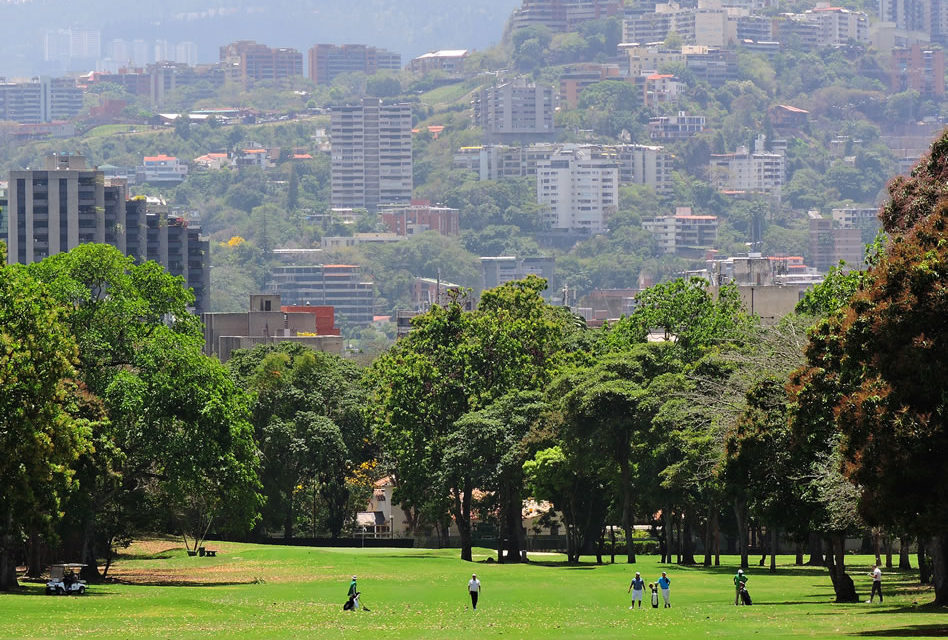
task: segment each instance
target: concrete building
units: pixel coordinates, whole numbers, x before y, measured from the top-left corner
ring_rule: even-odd
[[[619,64],[581,63],[572,67],[560,75],[559,96],[560,102],[565,104],[570,108],[577,108],[580,94],[588,87],[605,80],[621,80]]]
[[[785,180],[785,158],[782,152],[770,152],[765,150],[765,141],[763,136],[758,136],[753,153],[741,145],[735,153],[727,154],[712,154],[710,164],[711,181],[718,189],[766,194],[779,199]]]
[[[422,75],[434,72],[438,72],[451,77],[461,77],[464,72],[464,64],[470,53],[466,48],[456,50],[439,50],[426,53],[413,59],[410,64],[410,68],[413,73]]]
[[[47,158],[45,170],[10,171],[7,202],[3,203],[4,227],[7,231],[8,263],[30,264],[89,242],[109,244],[138,261],[156,260],[173,275],[182,276],[195,293],[195,307],[199,313],[207,308],[209,291],[209,246],[199,227],[178,216],[169,215],[167,208],[155,207],[150,212],[144,199],[127,200],[124,182],[107,186],[102,171],[88,168],[84,156],[62,154]]]
[[[411,136],[412,120],[411,105],[406,103],[385,105],[377,98],[364,98],[359,105],[335,106],[331,107],[331,204],[333,208],[363,208],[375,211],[380,204],[407,204],[411,202],[412,186],[412,141]]]
[[[717,239],[718,221],[717,216],[699,215],[692,215],[690,207],[678,207],[674,215],[662,216],[647,220],[643,220],[643,227],[655,236],[659,246],[665,253],[696,257],[703,254],[709,249],[713,247]]]
[[[317,305],[334,307],[337,320],[358,326],[365,326],[373,322],[375,295],[374,282],[362,278],[361,267],[357,265],[319,264],[306,266],[277,266],[273,268],[267,288],[269,292],[279,294],[284,302],[293,305]]]
[[[510,21],[511,31],[531,26],[545,26],[557,34],[575,30],[578,25],[584,22],[614,16],[620,16],[623,3],[619,0],[522,0],[522,6],[515,10]]]
[[[399,71],[401,67],[401,55],[388,50],[362,44],[317,44],[308,50],[308,65],[309,78],[316,84],[328,85],[340,74],[357,72],[372,75],[381,71]]]
[[[580,147],[565,147],[552,155],[549,160],[537,164],[537,203],[548,206],[548,210],[543,214],[551,229],[578,231],[590,234],[600,233],[605,229],[608,218],[617,210],[618,200],[619,167],[615,157],[596,149]]]
[[[182,276],[188,288],[193,290],[195,297],[194,307],[197,313],[205,312],[210,306],[210,252],[208,239],[201,235],[201,227],[180,216],[173,215],[166,204],[156,199],[138,197],[123,202],[125,219],[124,234],[118,233],[119,249],[139,262],[151,260],[161,264],[170,274]],[[106,208],[109,206],[109,187],[106,187]]]
[[[177,184],[185,180],[188,174],[188,167],[187,163],[180,161],[177,157],[161,154],[154,156],[144,156],[142,165],[137,172],[137,179],[139,183],[160,184]]]
[[[520,258],[513,256],[480,257],[482,274],[481,289],[486,290],[494,288],[504,283],[522,279],[532,274],[546,279],[548,284],[547,294],[557,289],[554,279],[555,267],[555,257],[526,257]]]
[[[845,261],[848,267],[852,269],[859,269],[863,266],[865,257],[865,246],[862,241],[862,230],[856,227],[844,228],[839,227],[832,218],[823,218],[817,211],[809,211],[809,255],[808,262],[821,273],[827,272],[830,267],[838,265],[840,261]]]
[[[316,351],[341,354],[343,343],[339,330],[334,325],[334,311],[332,307],[322,306],[281,306],[281,296],[269,294],[250,295],[250,311],[237,313],[203,313],[205,342],[204,353],[210,356],[217,355],[221,362],[229,360],[233,350],[251,348],[259,344],[290,342],[302,344]]]
[[[926,96],[945,96],[945,68],[944,53],[942,49],[937,47],[929,47],[923,48],[917,44],[909,48],[893,49],[890,70],[890,91],[897,92],[913,89]]]
[[[474,123],[483,129],[485,138],[491,142],[536,141],[551,141],[555,136],[553,121],[553,91],[552,87],[529,84],[524,81],[516,81],[488,87],[481,89],[472,102]]]
[[[672,173],[674,169],[673,157],[661,146],[653,146],[634,144],[627,144],[606,148],[615,151],[619,166],[619,182],[623,184],[640,184],[648,186],[655,190],[658,194],[667,194],[671,192],[672,186]]]
[[[149,98],[151,105],[160,106],[171,93],[182,87],[205,83],[216,89],[221,87],[230,76],[225,68],[218,65],[209,65],[191,66],[186,64],[166,61],[133,68],[122,67],[113,73],[94,72],[82,78],[89,85],[104,82],[120,85],[130,94]]]
[[[453,167],[461,169],[465,169],[478,173],[480,180],[496,180],[535,176],[537,163],[548,160],[559,147],[558,145],[544,143],[526,146],[488,145],[461,148],[454,154]]]
[[[320,248],[323,250],[332,250],[357,246],[365,244],[384,244],[401,241],[405,238],[394,233],[366,232],[362,233],[356,233],[351,236],[322,236],[320,239]]]
[[[657,107],[663,104],[677,102],[679,94],[684,91],[685,85],[677,77],[672,74],[660,74],[656,73],[644,77],[643,86],[643,102],[646,107]]]
[[[846,208],[834,208],[831,212],[831,216],[837,227],[844,229],[859,229],[861,233],[861,241],[864,246],[870,244],[874,239],[881,228],[881,224],[878,207],[848,207]]]
[[[237,41],[220,48],[220,65],[226,69],[232,80],[240,82],[246,88],[257,82],[280,80],[303,75],[303,67],[302,54],[294,48],[272,48],[254,41]]]
[[[706,123],[706,116],[690,115],[683,111],[679,111],[677,115],[652,117],[649,121],[649,137],[653,140],[683,140],[703,131]]]
[[[72,78],[55,78],[43,77],[27,82],[0,82],[0,120],[5,120],[31,124],[46,123],[71,119],[78,115],[83,107],[83,93]]]
[[[382,222],[390,232],[401,237],[406,237],[429,231],[435,231],[444,236],[456,236],[460,234],[459,223],[459,209],[435,205],[425,200],[414,200],[408,205],[383,205],[379,209]]]
[[[819,6],[804,13],[805,19],[818,25],[820,29],[819,42],[820,46],[836,46],[845,45],[851,42],[869,43],[869,19],[866,13],[859,11],[853,11],[842,7],[828,6]]]

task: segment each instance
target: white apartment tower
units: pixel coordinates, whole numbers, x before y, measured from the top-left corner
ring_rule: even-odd
[[[364,98],[360,105],[335,106],[331,108],[331,203],[333,208],[363,208],[375,211],[379,204],[410,204],[412,191],[412,144],[411,135],[412,121],[411,106],[407,103],[384,105],[377,98]]]
[[[567,148],[554,153],[549,159],[537,163],[537,187],[538,203],[548,205],[549,209],[545,215],[552,229],[583,231],[592,234],[605,230],[607,218],[617,210],[618,202],[619,167],[614,157],[585,148]]]

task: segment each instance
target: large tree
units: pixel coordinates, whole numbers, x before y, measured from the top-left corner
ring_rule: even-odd
[[[834,408],[838,416],[845,470],[861,487],[860,510],[869,523],[895,526],[931,540],[936,603],[948,606],[948,495],[944,490],[944,463],[948,455],[948,298],[948,161],[948,134],[934,143],[930,154],[913,171],[911,177],[897,179],[889,188],[891,199],[880,216],[891,239],[886,252],[866,275],[846,314],[835,321],[839,374],[845,386]]]
[[[0,590],[16,586],[15,554],[20,548],[25,534],[48,528],[72,479],[72,466],[79,455],[87,450],[90,432],[88,424],[72,415],[68,409],[70,390],[67,379],[73,375],[76,356],[75,342],[64,322],[61,311],[47,289],[19,267],[5,266],[0,262],[0,453],[0,577]],[[0,243],[0,260],[6,255]]]

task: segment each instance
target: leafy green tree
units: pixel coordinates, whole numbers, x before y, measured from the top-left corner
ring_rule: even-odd
[[[0,590],[17,586],[15,557],[26,533],[49,528],[73,477],[73,466],[78,456],[88,449],[91,429],[88,423],[70,414],[67,379],[74,375],[77,349],[57,303],[46,288],[20,267],[0,265],[0,450],[0,483],[5,488],[0,494]],[[0,243],[0,255],[5,255],[4,247]]]

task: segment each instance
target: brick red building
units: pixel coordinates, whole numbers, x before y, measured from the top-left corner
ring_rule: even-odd
[[[410,205],[398,205],[380,206],[381,219],[389,231],[400,236],[409,236],[428,231],[435,231],[445,236],[454,236],[459,234],[459,211],[453,208],[431,205],[429,201],[417,200],[412,200]]]

